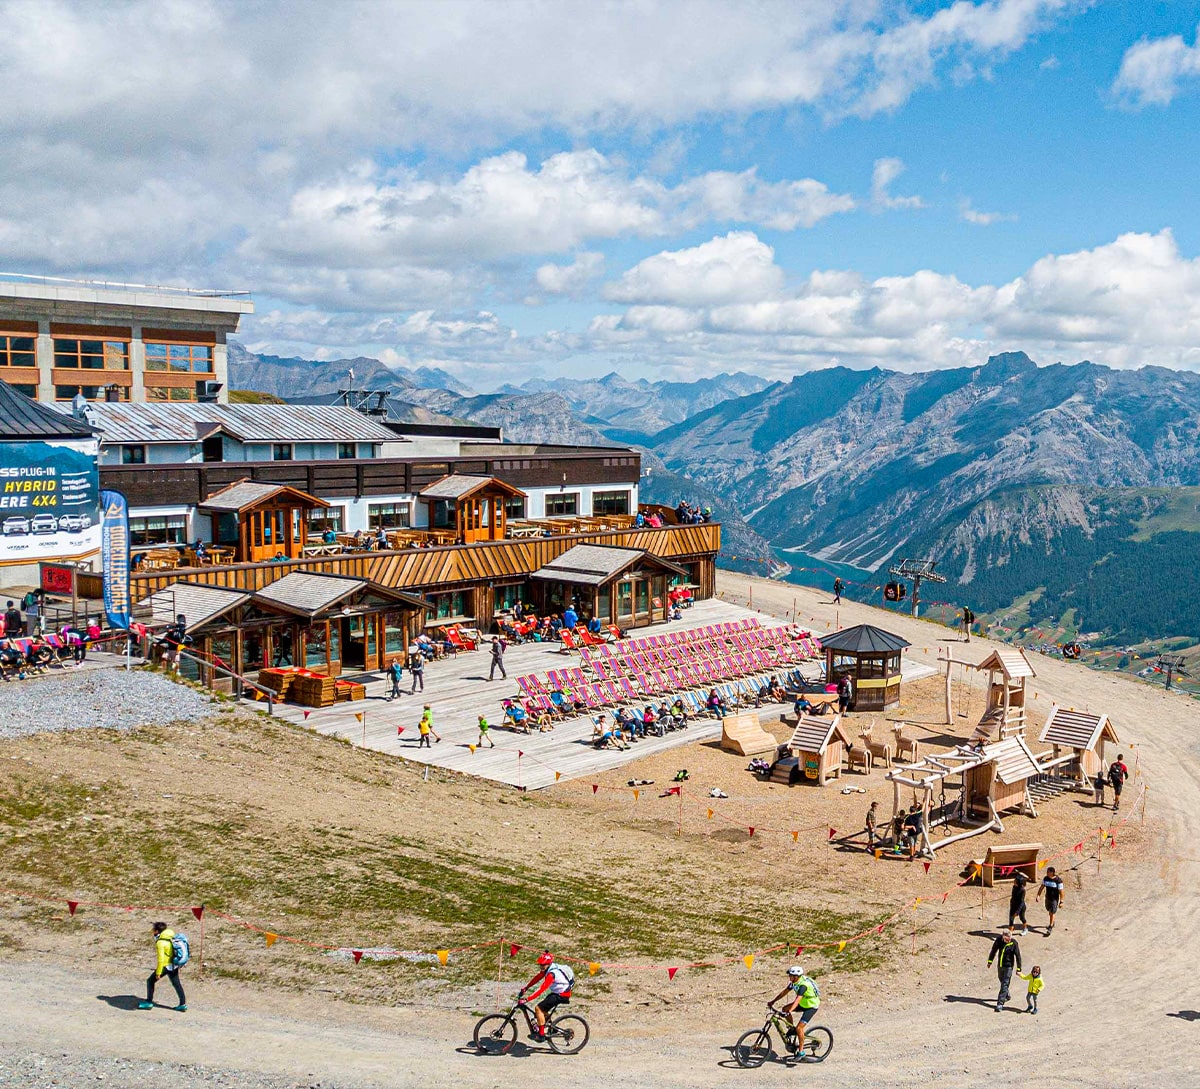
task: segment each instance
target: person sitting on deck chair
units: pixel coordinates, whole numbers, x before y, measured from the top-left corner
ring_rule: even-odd
[[[620,728],[613,728],[608,725],[607,716],[602,713],[594,721],[594,727],[592,737],[592,743],[595,748],[602,749],[610,746],[617,749],[624,750],[628,748],[621,736]]]
[[[715,688],[711,690],[706,702],[706,706],[709,711],[723,718],[728,714],[727,704]]]
[[[506,699],[502,703],[505,718],[515,730],[519,730],[526,734],[531,733],[529,717],[524,708],[514,701]]]

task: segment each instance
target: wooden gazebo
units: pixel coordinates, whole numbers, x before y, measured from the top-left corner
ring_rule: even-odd
[[[419,494],[419,499],[429,504],[429,524],[431,528],[455,528],[459,543],[467,544],[479,541],[502,540],[506,537],[507,519],[505,505],[507,500],[526,497],[526,492],[495,477],[450,474],[425,487]]]
[[[305,544],[308,511],[328,507],[328,502],[287,485],[243,479],[209,496],[197,509],[213,517],[213,542],[220,546],[232,546],[235,551],[235,562],[262,562],[279,558],[302,559]]]
[[[820,641],[826,655],[826,677],[831,683],[848,674],[853,679],[854,699],[850,709],[857,711],[883,711],[899,706],[900,699],[902,650],[911,645],[901,637],[868,624],[862,624],[822,637]]]

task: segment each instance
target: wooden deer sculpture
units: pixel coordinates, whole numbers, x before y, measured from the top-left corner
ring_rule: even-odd
[[[893,731],[895,738],[895,751],[897,760],[903,758],[910,763],[915,763],[918,759],[918,750],[919,744],[916,738],[905,736],[904,731],[905,723],[898,723],[893,726]]]
[[[871,754],[873,763],[881,760],[886,768],[891,768],[893,752],[890,743],[872,738],[872,731],[874,724],[873,720],[860,734],[864,746]]]

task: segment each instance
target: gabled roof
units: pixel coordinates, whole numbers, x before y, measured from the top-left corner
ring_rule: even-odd
[[[1014,679],[1036,677],[1036,672],[1020,648],[1006,647],[996,649],[973,668],[983,671],[997,670],[1003,673],[1007,679]]]
[[[462,500],[484,491],[490,491],[510,497],[525,497],[526,493],[512,485],[495,477],[460,474],[449,474],[428,485],[417,494],[424,500]]]
[[[680,575],[686,575],[686,571],[673,563],[644,550],[582,544],[574,546],[530,575],[530,577],[545,580],[567,582],[582,585],[602,585],[636,564],[643,563]]]
[[[821,638],[822,648],[850,654],[877,654],[894,653],[910,646],[908,641],[899,636],[868,624],[862,624],[839,631]]]
[[[1119,738],[1107,715],[1090,713],[1063,708],[1053,705],[1039,738],[1039,742],[1075,749],[1094,751],[1102,739],[1118,744]]]
[[[1022,737],[1015,735],[983,747],[983,755],[986,760],[996,761],[996,778],[1007,785],[1022,781],[1043,773],[1043,769]]]
[[[282,578],[255,592],[253,596],[254,603],[269,608],[275,608],[304,617],[312,618],[335,607],[358,592],[365,590],[413,608],[426,609],[429,603],[417,596],[379,585],[363,579],[298,571],[293,571]]]
[[[85,422],[68,415],[62,411],[39,403],[4,381],[0,381],[0,436],[3,440],[68,438],[75,439],[94,437],[96,430]]]
[[[148,604],[150,611],[149,623],[153,625],[169,625],[174,623],[177,615],[181,614],[185,616],[186,627],[189,632],[209,623],[249,600],[252,596],[246,592],[219,587],[182,581],[177,581],[169,584],[141,603],[144,608]]]
[[[202,510],[225,512],[240,512],[271,499],[286,499],[295,505],[309,507],[329,507],[329,503],[290,486],[266,482],[259,482],[243,479],[216,492],[198,506]]]
[[[850,746],[852,741],[843,728],[841,715],[827,717],[802,714],[787,744],[789,749],[798,751],[823,753],[834,738],[839,738],[845,745]]]

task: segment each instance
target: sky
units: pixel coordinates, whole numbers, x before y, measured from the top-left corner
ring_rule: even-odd
[[[1038,361],[1200,369],[1200,3],[1105,0],[638,2],[443,1],[434,3],[0,0],[0,28],[7,43],[0,94],[0,271],[252,291],[257,310],[238,337],[252,351],[326,359],[370,355],[399,366],[440,366],[482,390],[536,376],[686,378],[742,370],[774,379],[829,365],[917,370],[981,365],[992,352],[1023,349]]]

